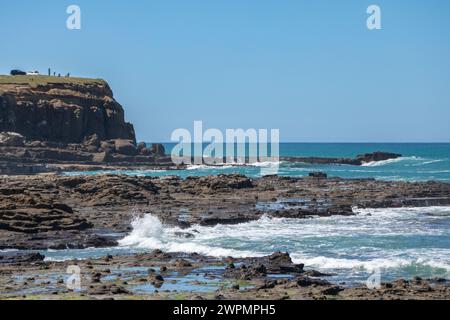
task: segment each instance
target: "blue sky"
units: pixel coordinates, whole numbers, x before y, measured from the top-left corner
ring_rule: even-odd
[[[127,120],[134,123],[139,141],[169,141],[172,130],[179,128],[192,128],[194,120],[202,120],[206,128],[280,128],[281,141],[333,142],[450,142],[450,1],[402,0],[306,0],[259,1],[253,0],[178,0],[162,1],[53,0],[31,1],[18,0],[0,2],[0,74],[15,68],[45,72],[49,67],[58,72],[81,76],[104,78],[110,83],[116,98],[125,108]],[[366,27],[366,8],[372,4],[380,5],[382,14],[382,30],[369,31]],[[71,4],[79,5],[82,12],[82,30],[66,29],[66,7]]]

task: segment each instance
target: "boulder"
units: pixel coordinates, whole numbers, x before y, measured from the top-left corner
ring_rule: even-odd
[[[325,179],[327,178],[327,174],[323,172],[310,172],[309,175],[309,177],[317,178],[321,179]]]
[[[137,149],[132,140],[116,139],[115,142],[115,151],[120,154],[132,156],[136,155],[138,153]]]
[[[103,151],[111,153],[115,151],[115,144],[113,140],[111,142],[111,140],[109,141],[102,141],[100,144],[100,149]]]
[[[13,147],[20,147],[24,146],[24,143],[25,139],[21,134],[14,132],[4,132],[0,133],[0,146]]]

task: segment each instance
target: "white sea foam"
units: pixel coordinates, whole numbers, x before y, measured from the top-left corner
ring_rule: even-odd
[[[450,216],[450,207],[429,207],[427,208],[354,209],[356,215],[347,217],[337,216],[309,219],[292,219],[263,217],[259,220],[235,225],[195,226],[185,229],[165,226],[155,217],[149,214],[134,220],[132,224],[133,230],[130,234],[119,242],[121,246],[143,249],[160,249],[170,252],[194,252],[219,257],[228,256],[243,257],[267,255],[277,250],[289,251],[295,263],[303,263],[308,266],[321,269],[354,269],[371,271],[377,268],[391,269],[406,268],[440,268],[450,274],[450,248],[435,245],[436,239],[446,239],[450,236],[448,229],[435,227]],[[193,237],[187,239],[176,235],[180,232],[190,233]],[[419,236],[418,247],[410,247]],[[426,237],[432,237],[425,242]]]
[[[436,159],[434,160],[428,160],[418,164],[414,164],[413,166],[419,166],[431,164],[446,161],[443,159]]]
[[[123,239],[119,241],[119,245],[125,247],[130,247],[150,249],[160,249],[169,252],[186,252],[191,253],[195,252],[206,255],[217,256],[235,256],[242,257],[259,255],[257,253],[250,251],[241,251],[232,249],[210,246],[212,245],[191,241],[176,236],[176,232],[188,232],[193,230],[185,230],[175,227],[164,227],[158,218],[150,214],[147,214],[142,217],[135,218],[132,223],[133,231]]]
[[[275,167],[279,166],[282,162],[283,161],[266,161],[262,162],[256,162],[248,164],[251,166],[260,167]]]
[[[233,165],[190,165],[185,168],[188,170],[215,170],[228,169],[233,167]]]
[[[0,253],[18,252],[20,250],[16,249],[2,249],[1,248]]]
[[[431,257],[419,257],[416,255],[411,256],[413,257],[403,258],[394,256],[383,258],[377,258],[369,260],[361,260],[357,258],[349,259],[320,256],[314,257],[309,257],[293,253],[292,256],[293,262],[298,263],[303,263],[309,267],[321,269],[327,269],[331,270],[336,269],[358,269],[372,272],[377,269],[393,269],[411,267],[419,267],[441,269],[446,271],[446,274],[450,275],[450,263],[438,259],[434,259]]]
[[[208,165],[204,164],[198,165],[191,165],[187,166],[187,170],[199,170],[222,169],[226,169],[234,167],[243,167],[247,166],[254,167],[274,167],[278,166],[283,162],[277,161],[267,161],[263,162],[243,163],[238,163],[236,162],[232,163],[228,163],[220,165]]]
[[[362,166],[369,167],[376,167],[383,166],[395,163],[406,161],[421,161],[425,159],[419,157],[413,156],[409,156],[411,157],[402,157],[380,161],[376,161],[368,162],[363,163]]]

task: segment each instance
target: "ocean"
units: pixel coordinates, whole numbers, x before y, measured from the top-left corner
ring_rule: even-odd
[[[241,257],[266,255],[278,250],[289,252],[294,261],[315,269],[335,274],[329,279],[336,282],[361,283],[375,272],[379,272],[382,281],[419,276],[429,278],[450,277],[450,207],[429,207],[427,208],[365,209],[354,208],[356,215],[327,217],[308,219],[285,219],[265,217],[259,220],[235,225],[218,225],[214,227],[194,226],[184,232],[192,231],[194,238],[184,239],[175,236],[179,228],[162,224],[151,212],[133,222],[133,231],[124,237],[117,248],[55,251],[45,252],[47,258],[56,260],[100,256],[106,253],[123,253],[144,251],[158,248],[168,251],[196,252],[214,256],[237,256]],[[349,178],[371,178],[396,181],[419,181],[434,180],[450,182],[450,144],[371,144],[345,143],[340,144],[318,143],[282,143],[280,147],[280,156],[289,156],[354,157],[359,154],[380,151],[392,152],[402,154],[401,158],[357,166],[341,165],[313,165],[301,163],[280,163],[278,174],[288,176],[304,176],[313,171],[324,171],[330,176]],[[163,176],[176,174],[185,177],[189,175],[206,175],[226,173],[239,173],[254,177],[260,176],[263,168],[274,163],[259,163],[251,166],[226,166],[222,168],[203,166],[192,166],[185,170],[118,171],[109,173],[123,173],[133,175]],[[170,151],[174,144],[165,144],[166,150]],[[83,172],[78,174],[97,174],[100,172]]]
[[[330,176],[349,178],[371,178],[398,181],[425,181],[429,180],[450,181],[450,143],[443,144],[414,143],[291,143],[280,143],[280,156],[293,156],[306,157],[310,156],[325,157],[355,157],[360,154],[380,151],[397,153],[402,154],[401,158],[366,164],[362,166],[338,165],[316,165],[301,163],[293,163],[283,162],[279,163],[278,174],[284,176],[306,176],[313,171],[324,171]],[[120,173],[132,175],[154,176],[177,175],[184,177],[195,175],[199,176],[221,174],[239,173],[252,177],[258,177],[265,173],[264,168],[275,165],[269,162],[261,162],[246,166],[233,166],[213,167],[205,165],[191,165],[185,170],[133,170],[107,171],[111,173]],[[164,144],[167,154],[171,151],[175,144],[169,143]],[[97,174],[99,171],[88,171],[81,174]],[[74,175],[79,173],[66,173]]]

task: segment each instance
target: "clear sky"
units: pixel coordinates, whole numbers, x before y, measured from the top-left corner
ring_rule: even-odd
[[[117,98],[126,110],[126,120],[134,123],[139,141],[170,141],[170,133],[177,128],[192,128],[194,120],[202,120],[207,128],[280,128],[281,141],[318,142],[450,142],[450,1],[444,0],[230,0],[128,0],[53,0],[27,1],[0,1],[0,73],[9,73],[10,69],[38,70],[46,74],[48,66],[59,73],[107,79]],[[66,25],[66,9],[71,3],[81,6],[82,30],[67,30]],[[366,26],[367,7],[372,4],[380,5],[382,15],[382,30],[369,31]]]

